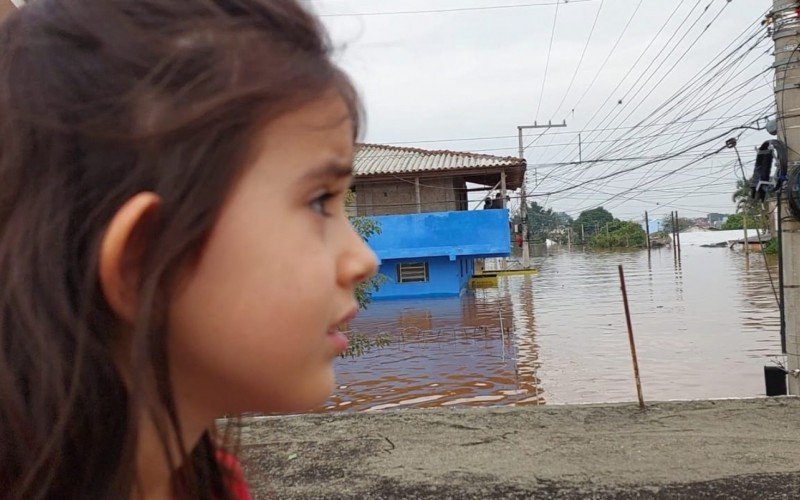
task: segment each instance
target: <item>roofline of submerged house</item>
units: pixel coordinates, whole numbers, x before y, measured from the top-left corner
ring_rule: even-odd
[[[388,179],[397,180],[398,177],[439,177],[443,174],[476,176],[497,174],[501,172],[507,172],[507,187],[512,190],[521,186],[527,166],[526,160],[510,156],[499,156],[461,151],[445,150],[428,150],[419,148],[368,143],[358,143],[356,147],[356,152],[354,164],[354,175],[358,183],[365,182],[378,182]],[[374,157],[365,156],[360,157],[359,153],[365,148],[414,154],[403,163],[404,158],[392,158],[394,165],[386,165],[375,171],[365,171],[359,167],[366,163],[372,163],[378,160]],[[442,166],[449,162],[453,166],[430,167],[418,168],[411,164],[419,160],[420,156],[425,157],[442,156]],[[476,165],[459,165],[459,158],[475,161]],[[485,159],[484,165],[480,162]]]

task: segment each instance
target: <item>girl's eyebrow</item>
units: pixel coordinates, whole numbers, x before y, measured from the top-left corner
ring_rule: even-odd
[[[349,177],[353,175],[352,166],[333,162],[313,169],[307,172],[302,176],[301,181],[319,180],[320,178],[327,179],[337,179]]]

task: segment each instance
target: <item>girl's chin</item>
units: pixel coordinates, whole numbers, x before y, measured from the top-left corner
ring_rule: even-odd
[[[332,365],[328,371],[327,376],[320,380],[311,387],[303,389],[298,388],[293,395],[287,395],[285,403],[276,405],[274,400],[270,401],[264,401],[262,405],[258,405],[259,410],[252,410],[248,413],[278,414],[299,413],[311,411],[319,408],[329,399],[333,392],[335,383]]]

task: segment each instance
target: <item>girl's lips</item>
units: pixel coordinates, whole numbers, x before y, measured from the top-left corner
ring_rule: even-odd
[[[342,354],[347,351],[349,343],[348,337],[345,334],[334,327],[328,331],[328,337],[333,345],[335,351],[337,356]]]
[[[349,343],[348,337],[344,333],[340,331],[340,327],[345,329],[345,325],[354,319],[358,312],[358,307],[354,305],[336,324],[329,329],[328,333],[328,337],[331,341],[334,347],[337,356],[342,354],[347,351]]]

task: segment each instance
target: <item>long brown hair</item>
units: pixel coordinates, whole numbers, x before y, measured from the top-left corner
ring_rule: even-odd
[[[330,44],[318,21],[293,0],[35,0],[12,15],[0,29],[0,490],[11,497],[130,497],[135,480],[136,412],[146,408],[161,416],[159,431],[165,441],[180,435],[169,375],[164,315],[177,269],[196,255],[211,230],[227,192],[248,159],[257,130],[269,120],[332,89],[339,92],[350,106],[354,123],[358,123],[357,98],[351,84],[330,60]],[[119,322],[105,301],[98,282],[98,251],[105,228],[123,202],[142,190],[156,192],[163,204],[140,284],[140,309],[132,348],[133,380],[124,383],[110,353]],[[194,498],[228,498],[225,474],[216,456],[216,442],[207,434],[188,452],[176,475],[177,493]]]

